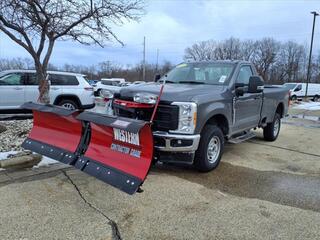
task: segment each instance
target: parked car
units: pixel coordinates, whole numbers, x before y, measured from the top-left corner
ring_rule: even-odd
[[[204,62],[182,63],[165,75],[156,83],[129,86],[120,90],[113,102],[114,111],[117,116],[150,121],[154,106],[161,87],[160,83],[166,81],[160,101],[159,107],[152,127],[155,149],[154,155],[157,160],[163,162],[176,162],[193,164],[201,171],[209,171],[217,167],[222,156],[225,142],[239,143],[255,136],[250,130],[258,127],[263,128],[264,139],[268,141],[275,141],[280,133],[281,120],[287,113],[289,101],[289,91],[285,88],[264,85],[262,78],[258,76],[257,71],[252,63],[244,61],[213,61],[211,62]]]
[[[304,97],[305,97],[306,93],[306,83],[285,83],[284,86],[285,87],[290,90],[291,98],[291,100],[295,101]],[[307,97],[313,100],[314,101],[319,101],[320,97],[320,84],[316,84],[310,83],[309,82],[308,87]]]
[[[89,79],[91,80],[88,79],[87,81],[91,86],[96,87],[96,84],[100,81],[98,80],[93,80]]]
[[[50,90],[50,103],[62,106],[69,109],[75,109],[79,108],[84,109],[94,107],[93,87],[86,81],[85,75],[74,73],[52,71],[48,71],[50,83],[51,83]],[[35,70],[8,70],[0,73],[0,110],[18,110],[23,103],[31,101],[33,102],[37,102],[39,94],[38,83]]]
[[[120,91],[121,87],[121,85],[125,83],[125,79],[121,78],[102,78],[100,82],[97,82],[96,86],[95,87],[95,96],[99,96],[101,92],[102,89],[108,90],[114,93],[118,93]]]
[[[135,81],[131,84],[136,85],[147,83],[144,81]]]

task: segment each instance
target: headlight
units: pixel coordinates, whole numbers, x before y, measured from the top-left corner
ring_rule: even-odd
[[[105,98],[112,99],[114,96],[113,92],[110,91],[105,89],[101,89],[100,94],[101,96]]]
[[[138,93],[134,95],[134,102],[149,104],[156,104],[157,99],[157,95],[152,94],[148,93]]]
[[[180,106],[179,107],[179,119],[178,129],[170,132],[179,133],[193,134],[196,126],[197,114],[197,107],[196,103],[184,102],[173,102],[172,105]]]

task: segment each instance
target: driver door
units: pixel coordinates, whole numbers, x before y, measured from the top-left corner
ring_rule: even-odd
[[[260,119],[260,115],[262,103],[262,93],[249,93],[245,91],[243,96],[235,96],[234,107],[235,120],[234,127],[235,132],[246,130],[258,126]],[[245,87],[248,87],[249,83],[249,78],[254,75],[252,69],[250,65],[244,65],[240,67],[236,83],[244,84]]]
[[[25,95],[24,78],[23,73],[8,73],[0,78],[0,109],[18,109],[25,101]]]

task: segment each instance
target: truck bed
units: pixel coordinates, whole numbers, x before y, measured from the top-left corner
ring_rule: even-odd
[[[266,118],[266,122],[272,122],[273,120],[274,115],[278,105],[281,100],[286,99],[286,101],[288,101],[289,95],[289,90],[281,86],[267,85],[265,85],[263,97],[264,100],[261,112],[261,117],[263,118],[261,119]],[[287,112],[287,106],[288,105],[284,104],[283,114]]]

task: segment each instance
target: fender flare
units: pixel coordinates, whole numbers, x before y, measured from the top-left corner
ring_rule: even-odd
[[[80,108],[82,105],[82,104],[78,96],[73,94],[61,94],[59,95],[55,98],[55,99],[53,103],[54,105],[58,105],[59,102],[64,99],[75,99],[76,101],[79,105]]]

